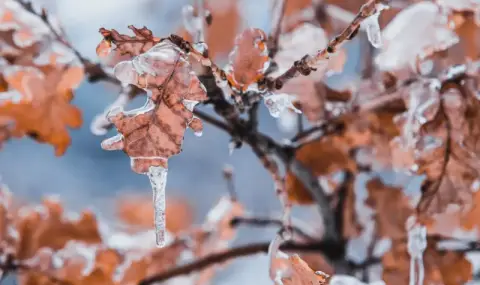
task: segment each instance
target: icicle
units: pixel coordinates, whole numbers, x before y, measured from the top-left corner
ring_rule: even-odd
[[[166,226],[165,207],[166,206],[165,199],[165,188],[167,180],[167,175],[168,169],[160,166],[150,166],[147,174],[149,178],[151,185],[153,194],[154,214],[154,219],[156,235],[156,242],[158,247],[163,247],[165,244],[165,230]]]
[[[424,279],[424,271],[423,254],[427,246],[427,235],[426,227],[416,222],[416,217],[412,216],[408,218],[406,224],[406,228],[408,232],[408,238],[407,249],[410,256],[410,278],[409,285],[415,285],[415,280],[418,280],[417,285],[423,285]],[[418,267],[418,278],[416,278],[416,267]]]
[[[378,4],[376,7],[376,12],[372,15],[365,19],[361,24],[365,29],[367,33],[367,36],[369,41],[375,48],[379,48],[382,47],[382,39],[379,21],[380,12],[383,10],[388,8],[388,6],[382,4]]]
[[[277,263],[277,255],[281,254],[280,247],[284,240],[282,236],[282,233],[278,233],[275,237],[271,242],[268,249],[269,269],[269,275],[271,279],[271,280],[275,282],[275,284],[282,284],[281,279],[281,278],[283,274],[282,270],[279,270]]]

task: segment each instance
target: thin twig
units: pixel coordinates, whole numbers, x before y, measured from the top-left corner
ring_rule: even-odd
[[[139,282],[139,285],[147,285],[161,282],[169,279],[175,277],[192,273],[193,272],[198,271],[218,263],[222,263],[228,260],[235,258],[248,256],[261,253],[267,253],[269,244],[269,242],[262,243],[258,243],[241,246],[217,253],[212,254],[187,264],[170,269],[145,279]],[[317,242],[313,243],[304,244],[290,243],[286,243],[281,246],[281,250],[288,251],[293,251],[320,252],[326,255],[332,254],[336,250],[335,243],[327,242]]]
[[[231,220],[231,225],[234,226],[245,225],[261,227],[268,226],[277,226],[282,227],[282,220],[273,218],[269,218],[253,217],[244,216],[242,217],[236,217]],[[292,224],[292,229],[293,233],[310,242],[319,240],[317,238],[312,236],[303,229],[293,223]]]
[[[328,60],[330,54],[334,54],[342,45],[345,41],[352,39],[357,33],[362,21],[371,16],[377,11],[376,8],[377,5],[385,2],[385,0],[370,0],[362,6],[360,10],[350,24],[338,35],[330,41],[325,49],[317,51],[317,53],[310,55],[306,55],[302,58],[294,63],[290,68],[281,75],[276,78],[266,78],[265,85],[268,89],[281,89],[287,81],[299,75],[309,75],[312,71],[316,71],[315,67],[321,60]]]
[[[72,51],[73,54],[75,55],[85,68],[85,72],[89,75],[88,80],[91,82],[104,81],[112,83],[116,85],[121,85],[119,80],[114,77],[106,72],[100,64],[91,62],[91,61],[83,56],[65,37],[58,33],[49,19],[48,14],[44,8],[41,13],[35,11],[31,2],[22,0],[13,0],[18,3],[28,12],[40,18],[47,27],[52,34],[56,40]]]

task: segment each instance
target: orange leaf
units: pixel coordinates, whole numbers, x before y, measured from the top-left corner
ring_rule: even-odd
[[[145,27],[139,29],[134,27],[135,26],[131,25],[127,27],[134,32],[135,36],[130,36],[121,34],[114,29],[108,30],[104,28],[100,28],[99,32],[101,33],[104,38],[97,47],[97,52],[99,56],[105,56],[110,51],[109,47],[113,42],[115,45],[115,50],[117,50],[122,54],[128,54],[131,56],[135,56],[143,53],[147,51],[151,48],[156,44],[160,42],[161,38],[154,37],[152,31]]]
[[[120,219],[131,226],[150,229],[155,221],[153,219],[154,215],[154,210],[151,204],[152,204],[151,197],[144,195],[127,195],[118,199],[117,204],[117,213]],[[166,207],[166,216],[168,217],[166,227],[168,231],[174,234],[186,229],[193,223],[193,213],[191,205],[184,199],[176,197],[169,197]]]
[[[227,78],[232,85],[234,87],[240,91],[245,91],[250,84],[254,83],[263,76],[264,72],[268,66],[269,60],[266,42],[267,38],[266,34],[260,29],[251,28],[244,31],[235,38],[235,46],[230,56],[230,69],[227,73]]]
[[[115,73],[118,78],[127,83],[135,84],[142,88],[148,88],[151,92],[151,96],[147,99],[147,103],[143,108],[125,113],[121,111],[116,113],[112,112],[110,119],[120,134],[103,142],[102,147],[108,150],[123,150],[132,158],[132,169],[138,173],[147,173],[150,166],[161,166],[166,167],[168,158],[181,152],[181,147],[185,130],[188,126],[193,128],[196,134],[200,135],[203,127],[200,120],[194,117],[192,111],[196,103],[207,99],[206,90],[195,75],[191,71],[191,67],[185,59],[185,55],[174,45],[168,41],[164,41],[148,51],[132,60],[119,63],[115,68]]]
[[[13,68],[12,72],[6,75],[5,78],[9,85],[11,87],[19,92],[19,94],[10,99],[0,103],[0,114],[12,118],[15,122],[16,131],[26,134],[36,139],[37,141],[49,143],[55,147],[57,156],[63,155],[71,142],[70,136],[67,131],[67,127],[74,128],[80,128],[82,121],[81,113],[79,109],[71,105],[70,102],[73,98],[72,89],[78,86],[83,77],[83,68],[57,65],[42,67],[43,74],[34,68]]]

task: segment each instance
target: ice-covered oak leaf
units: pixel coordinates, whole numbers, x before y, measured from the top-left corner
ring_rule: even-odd
[[[205,7],[210,13],[211,17],[213,20],[208,26],[208,31],[205,36],[205,40],[208,46],[208,53],[211,58],[218,58],[225,59],[234,46],[235,37],[242,22],[241,10],[239,9],[240,3],[229,0],[225,1],[211,0],[209,1],[205,1]],[[190,42],[195,42],[194,38],[192,37],[192,33],[183,27],[182,27],[178,34]],[[194,7],[193,11],[188,12],[198,16],[198,7]]]
[[[348,147],[344,144],[336,143],[330,139],[326,139],[324,140],[318,140],[303,146],[296,152],[296,159],[303,163],[304,166],[312,170],[313,174],[318,177],[322,177],[328,180],[337,173],[341,171],[352,167],[352,162],[344,148]],[[298,179],[296,176],[289,172],[287,173],[285,183],[287,192],[290,200],[295,203],[304,204],[312,203],[313,199],[310,193]]]
[[[10,87],[16,90],[0,101],[0,113],[14,120],[15,128],[17,131],[30,136],[40,142],[45,142],[54,146],[56,155],[63,155],[71,141],[67,128],[80,128],[82,121],[81,111],[70,103],[73,98],[72,90],[78,86],[83,78],[84,72],[82,67],[76,66],[54,65],[38,67],[41,69],[30,68],[26,68],[15,66],[8,68],[8,73],[5,74],[5,79]]]
[[[381,238],[403,239],[406,235],[405,228],[405,223],[410,216],[414,214],[414,210],[408,198],[403,192],[401,188],[390,186],[382,182],[380,178],[373,178],[367,182],[366,186],[368,194],[368,197],[365,202],[370,207],[375,211],[374,215],[374,219],[376,222],[378,234]],[[390,214],[394,211],[394,215]]]
[[[429,241],[428,246],[423,255],[423,263],[425,271],[424,275],[424,284],[442,284],[449,285],[464,284],[472,279],[472,265],[463,252],[442,252],[437,250],[435,241]],[[393,242],[389,251],[383,255],[382,259],[383,271],[382,278],[386,284],[409,284],[410,276],[410,256],[408,252],[406,242],[397,240]]]
[[[68,214],[64,210],[60,202],[54,199],[46,199],[41,206],[34,208],[28,206],[22,207],[16,220],[16,228],[19,234],[19,240],[17,250],[17,256],[20,258],[31,258],[41,247],[47,247],[56,250],[63,248],[70,240],[81,241],[85,243],[94,244],[101,242],[101,237],[96,218],[92,212],[86,211],[80,214],[78,218],[70,218]]]
[[[480,102],[472,92],[460,92],[454,85],[441,92],[429,85],[421,83],[411,86],[410,93],[411,114],[407,113],[397,120],[402,132],[400,137],[404,142],[405,149],[416,150],[411,152],[414,164],[411,170],[419,174],[427,175],[422,185],[422,196],[417,208],[420,212],[429,216],[445,212],[448,206],[455,205],[462,207],[471,206],[473,194],[476,190],[477,179],[480,175],[477,161],[479,129],[476,122],[480,119]],[[469,79],[464,84],[474,84]],[[413,104],[414,99],[419,102]]]
[[[207,99],[205,88],[193,73],[189,64],[185,59],[183,53],[170,42],[165,41],[150,49],[149,51],[134,58],[130,61],[120,62],[115,68],[115,75],[124,82],[131,83],[145,89],[150,93],[144,107],[126,112],[118,109],[112,111],[109,117],[111,121],[115,126],[120,134],[103,142],[102,147],[108,150],[123,150],[132,160],[132,169],[138,173],[147,173],[150,166],[159,166],[166,167],[168,158],[181,152],[181,148],[186,127],[192,128],[196,134],[200,134],[202,130],[201,120],[193,116],[193,108],[196,103]]]
[[[112,49],[117,50],[122,54],[127,54],[131,56],[136,56],[146,52],[155,45],[159,43],[161,39],[153,35],[152,31],[145,27],[137,28],[132,25],[127,27],[134,32],[134,36],[125,35],[120,33],[114,29],[110,30],[101,27],[99,31],[104,38],[97,47],[97,54],[100,56],[106,56]],[[113,43],[114,47],[111,47]]]
[[[290,68],[294,62],[308,54],[314,54],[319,50],[324,49],[328,43],[328,37],[323,29],[310,23],[303,23],[303,24],[294,29],[292,32],[281,35],[279,39],[279,50],[275,56],[274,60],[278,65],[278,70],[274,73],[271,74],[275,76],[282,74]],[[346,61],[345,51],[340,50],[330,56],[329,60],[320,62],[318,66],[314,66],[318,69],[308,76],[315,80],[320,80],[327,72],[334,73],[341,72]]]
[[[227,68],[227,78],[231,85],[239,91],[243,91],[247,90],[249,86],[261,78],[268,67],[269,61],[267,43],[266,45],[267,37],[266,35],[262,30],[254,28],[248,28],[236,37],[234,49],[232,51],[229,56],[230,62]]]
[[[401,11],[385,28],[382,32],[383,46],[381,53],[375,59],[376,64],[384,71],[416,70],[417,60],[421,60],[433,52],[446,50],[459,41],[458,36],[448,26],[447,17],[441,13],[441,8],[433,2],[422,1],[411,5]]]
[[[296,255],[289,256],[288,260],[290,267],[284,274],[284,275],[281,279],[284,285],[309,285],[313,284],[320,285],[324,285],[328,284],[330,276],[322,272],[312,270],[305,261],[295,254]]]

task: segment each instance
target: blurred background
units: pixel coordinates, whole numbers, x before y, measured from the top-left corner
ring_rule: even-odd
[[[63,157],[55,157],[53,148],[48,145],[40,144],[28,139],[10,140],[0,152],[0,175],[14,195],[28,201],[39,202],[45,195],[57,195],[69,210],[78,211],[87,208],[92,209],[102,217],[108,218],[113,213],[113,201],[124,193],[137,192],[151,193],[148,177],[131,172],[129,157],[120,151],[108,152],[101,149],[100,144],[102,140],[117,133],[113,130],[105,136],[94,136],[90,130],[90,124],[95,115],[103,112],[104,108],[116,98],[118,92],[116,88],[103,83],[91,84],[85,82],[76,91],[73,103],[83,111],[84,122],[81,129],[71,131],[72,144]],[[221,171],[225,164],[233,165],[235,172],[234,181],[238,196],[249,212],[259,216],[274,215],[279,209],[279,204],[274,194],[272,180],[247,145],[229,155],[229,136],[207,124],[201,138],[197,137],[187,129],[183,147],[183,153],[170,159],[167,189],[167,196],[183,197],[188,200],[195,210],[195,222],[201,222],[207,212],[227,190]],[[184,4],[193,4],[186,0],[93,0],[71,1],[50,0],[34,1],[34,5],[44,5],[49,13],[59,18],[70,41],[86,57],[96,61],[95,49],[101,38],[98,29],[102,27],[129,34],[128,25],[146,26],[160,37],[180,31],[182,25],[181,10]],[[256,27],[268,32],[270,28],[270,0],[210,1],[212,6],[233,2],[241,19],[237,27],[224,26],[224,33],[249,27]],[[245,284],[254,275],[256,284],[269,284],[266,256],[236,261],[235,269],[217,276],[217,284],[224,284],[227,279],[229,284]],[[343,73],[329,78],[328,83],[334,87],[356,80],[361,63],[359,55],[359,42],[366,40],[364,34],[347,43],[348,59]],[[263,105],[260,106],[260,129],[278,140],[291,137],[294,133],[282,131]],[[240,244],[252,241],[267,241],[271,239],[276,229],[242,229],[235,243]],[[305,221],[319,222],[315,208],[306,207],[295,210],[295,215],[303,217]],[[140,107],[144,102],[144,98],[137,98],[127,108]],[[217,54],[218,62],[224,63],[229,51]],[[210,108],[198,106],[206,111]],[[219,38],[226,36],[220,33]]]

